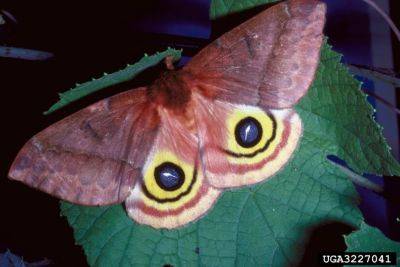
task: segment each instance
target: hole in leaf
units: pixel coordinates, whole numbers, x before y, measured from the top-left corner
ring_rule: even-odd
[[[362,201],[358,204],[360,209],[366,222],[371,225],[378,228],[388,237],[394,240],[400,240],[400,229],[396,220],[396,217],[400,215],[400,198],[398,198],[398,193],[400,190],[400,181],[399,177],[393,176],[382,176],[365,173],[357,173],[348,166],[346,162],[334,155],[328,155],[327,159],[335,164],[338,164],[337,168],[344,168],[343,172],[353,183]]]
[[[345,243],[343,235],[347,235],[356,229],[341,222],[334,221],[330,221],[316,226],[310,230],[310,237],[301,261],[298,266],[318,266],[319,254],[325,252],[337,253],[344,252],[347,247]]]

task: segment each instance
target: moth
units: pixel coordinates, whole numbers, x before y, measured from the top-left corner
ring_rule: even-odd
[[[62,199],[80,205],[108,205],[124,202],[127,213],[136,222],[158,228],[174,228],[182,226],[201,217],[212,208],[223,190],[255,184],[265,180],[277,173],[289,160],[296,148],[302,135],[302,121],[293,107],[306,93],[314,79],[322,43],[326,9],[324,4],[316,0],[288,0],[271,7],[225,34],[204,48],[183,68],[166,72],[149,86],[133,89],[100,101],[71,115],[47,128],[29,140],[19,152],[9,171],[9,177]]]

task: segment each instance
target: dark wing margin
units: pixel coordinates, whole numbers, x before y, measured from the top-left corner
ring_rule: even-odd
[[[208,96],[232,103],[259,105],[269,108],[287,108],[293,106],[300,98],[304,96],[313,81],[319,60],[320,49],[323,42],[323,29],[325,22],[325,15],[326,9],[325,4],[316,0],[289,0],[271,7],[227,33],[223,35],[198,53],[187,65],[184,69],[194,74],[197,78],[197,87],[202,91],[206,91]]]
[[[137,88],[100,101],[52,125],[29,140],[20,151],[13,163],[9,172],[9,177],[41,190],[59,198],[78,204],[87,205],[102,205],[118,203],[124,201],[140,174],[141,168],[151,147],[158,128],[159,119],[155,109],[147,103],[146,88]]]

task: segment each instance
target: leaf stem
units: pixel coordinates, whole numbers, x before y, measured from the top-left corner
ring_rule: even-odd
[[[12,58],[19,59],[30,60],[34,61],[36,60],[40,61],[49,59],[54,56],[53,55],[52,53],[42,51],[23,48],[10,47],[4,46],[0,46],[0,57]]]
[[[341,170],[344,174],[346,174],[351,181],[358,185],[373,191],[378,194],[382,194],[384,190],[382,186],[379,185],[372,182],[366,178],[354,172],[348,168],[337,163],[329,159],[330,163],[331,163]]]

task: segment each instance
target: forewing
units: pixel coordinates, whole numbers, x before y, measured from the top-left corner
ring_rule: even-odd
[[[199,218],[207,212],[214,204],[221,191],[210,186],[205,176],[200,160],[199,147],[197,135],[192,121],[179,115],[173,114],[165,109],[160,107],[161,126],[154,144],[142,170],[142,179],[139,179],[125,203],[128,215],[136,221],[140,223],[150,225],[156,228],[175,228],[186,224]]]
[[[271,108],[287,108],[292,106],[305,94],[313,80],[318,63],[320,50],[323,40],[323,28],[325,20],[325,5],[317,0],[288,0],[270,8],[225,34],[199,52],[187,65],[184,69],[192,73],[197,79],[197,88],[214,98],[233,103],[256,105]]]
[[[9,172],[9,177],[57,197],[74,203],[86,205],[101,205],[122,202],[127,196],[134,183],[136,178],[140,176],[140,170],[150,149],[157,131],[159,119],[156,111],[147,101],[145,87],[131,90],[101,101],[86,108],[52,125],[35,136],[25,144],[17,156]]]

